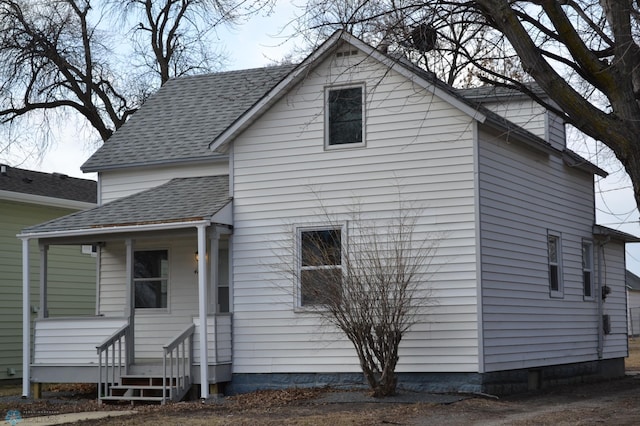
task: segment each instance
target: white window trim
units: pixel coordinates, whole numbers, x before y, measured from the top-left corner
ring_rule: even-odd
[[[217,261],[214,264],[212,256],[208,254],[209,270],[209,285],[208,289],[209,307],[209,312],[212,313],[225,315],[233,313],[232,287],[233,289],[232,280],[233,276],[232,271],[233,264],[232,253],[233,235],[231,230],[219,226],[216,231],[220,233],[219,237],[227,236],[227,247],[228,257],[227,255],[228,280],[227,285],[221,287],[227,287],[229,295],[229,312],[220,312],[219,309],[220,304],[218,298],[219,280],[218,271],[214,268],[219,268],[220,266]],[[208,253],[212,253],[212,242],[210,238],[208,241]],[[220,246],[218,243],[218,251],[220,250]]]
[[[547,232],[547,238],[546,242],[547,246],[547,262],[548,284],[549,291],[550,297],[555,298],[563,298],[564,296],[563,264],[562,247],[562,237],[561,233],[549,230]],[[558,285],[558,290],[552,290],[551,285],[550,266],[552,265],[549,256],[549,237],[553,237],[557,238],[557,260],[556,267],[557,265]]]
[[[585,244],[590,246],[590,270],[589,268],[590,274],[590,280],[591,296],[584,295],[584,273],[586,270],[583,265],[582,269],[581,267],[582,273],[582,279],[581,281],[583,285],[583,296],[584,300],[588,300],[590,301],[595,300],[594,273],[595,275],[594,260],[594,245],[592,240],[587,239],[583,239],[581,245],[581,253],[583,253],[583,247]]]
[[[167,308],[135,308],[136,315],[143,315],[166,314],[170,313],[171,299],[171,281],[172,269],[171,260],[171,249],[164,247],[146,247],[142,248],[134,248],[134,258],[136,252],[147,251],[154,251],[167,250],[167,259],[169,263],[169,272],[167,278]],[[134,277],[133,281],[134,291],[134,300],[131,302],[135,305],[135,288],[136,280]]]
[[[364,82],[360,83],[328,86],[324,88],[324,146],[325,150],[340,150],[366,147],[366,86]],[[350,88],[361,88],[362,92],[362,111],[361,115],[362,119],[362,142],[330,145],[329,140],[330,127],[329,122],[329,91],[336,90],[348,89]]]
[[[295,270],[293,288],[294,286],[294,312],[304,313],[307,312],[316,312],[325,310],[322,305],[302,305],[301,285],[302,255],[302,233],[310,231],[331,230],[340,230],[341,246],[341,269],[344,277],[344,269],[347,241],[347,223],[340,223],[338,224],[312,225],[297,226],[293,229],[295,245],[294,259],[295,265]]]

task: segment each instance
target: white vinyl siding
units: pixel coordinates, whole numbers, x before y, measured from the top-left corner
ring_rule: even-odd
[[[192,237],[162,237],[158,240],[142,240],[134,242],[134,249],[168,249],[170,253],[168,300],[170,304],[166,310],[144,309],[137,309],[135,317],[136,358],[160,358],[162,354],[162,346],[182,331],[193,322],[193,317],[198,311],[198,275],[194,273],[196,265],[194,254],[197,246],[195,228]],[[126,287],[125,246],[124,241],[109,241],[103,249],[100,289],[101,298],[100,311],[106,316],[126,316]]]
[[[59,319],[53,318],[35,321],[33,364],[71,365],[98,364],[98,360],[96,348],[120,328],[126,324],[126,318],[91,317],[93,318],[63,318]]]
[[[415,230],[419,237],[433,231],[445,235],[433,263],[431,287],[437,301],[402,340],[398,371],[472,372],[478,369],[474,180],[472,120],[458,110],[401,77],[358,55],[343,61],[350,62],[349,68],[334,66],[328,60],[313,71],[303,83],[294,88],[234,141],[234,238],[233,251],[234,273],[234,373],[306,372],[358,372],[359,366],[355,351],[342,334],[327,326],[315,314],[294,312],[293,283],[278,273],[279,254],[293,243],[293,227],[323,223],[323,208],[337,220],[347,220],[350,209],[359,204],[364,215],[374,215],[380,219],[390,218],[398,207],[398,188],[407,202],[415,201],[424,210]],[[324,150],[324,88],[336,84],[346,85],[365,81],[367,148]]]
[[[547,133],[545,136],[545,140],[549,141],[554,147],[558,149],[562,149],[566,148],[566,127],[563,119],[559,116],[552,112],[548,111],[546,114],[546,119]]]
[[[504,117],[513,123],[527,130],[541,138],[548,138],[546,117],[547,111],[532,100],[519,95],[517,99],[510,99],[497,102],[482,102],[484,106]]]
[[[553,147],[561,150],[566,147],[566,131],[565,124],[561,117],[550,111],[546,110],[534,101],[530,99],[519,96],[519,99],[504,100],[497,102],[481,102],[486,107],[539,137],[551,143]]]
[[[596,256],[597,262],[596,267],[601,269],[596,271],[596,277],[601,277],[601,284],[609,287],[610,291],[603,303],[603,315],[609,315],[611,328],[610,333],[604,336],[603,358],[609,358],[626,357],[628,348],[626,310],[625,263],[625,251],[624,244],[615,240],[609,240],[603,247],[595,249],[600,251],[600,257]]]
[[[628,334],[631,336],[636,336],[640,335],[640,291],[627,289],[628,322]]]
[[[131,195],[149,189],[153,188],[165,183],[174,178],[209,176],[224,175],[228,173],[228,162],[225,160],[220,160],[216,162],[194,165],[188,165],[178,166],[174,165],[161,167],[117,170],[104,172],[99,173],[100,195],[100,204],[104,204],[119,198]]]
[[[225,363],[231,363],[232,359],[232,318],[231,314],[218,314],[216,315],[211,315],[207,317],[208,353],[208,360],[210,365]],[[200,319],[196,316],[192,321],[196,326],[193,343],[195,347],[193,364],[200,365],[200,336],[199,331]]]
[[[582,240],[592,237],[594,195],[592,175],[566,167],[558,156],[534,152],[515,143],[506,143],[495,135],[483,131],[480,140],[479,162],[483,314],[484,325],[483,334],[485,371],[493,371],[595,360],[598,335],[597,304],[593,301],[585,301],[583,295],[582,268]],[[547,229],[562,230],[563,298],[549,298],[549,290],[547,243]]]

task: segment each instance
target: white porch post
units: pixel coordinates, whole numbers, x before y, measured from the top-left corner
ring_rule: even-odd
[[[199,301],[199,310],[200,326],[199,330],[200,346],[200,371],[201,393],[201,398],[205,399],[209,397],[208,367],[208,341],[207,322],[208,306],[209,302],[207,288],[206,246],[206,225],[199,225],[197,228],[198,250],[198,277]]]
[[[129,333],[126,339],[126,357],[127,367],[135,361],[135,296],[134,273],[134,241],[129,238],[125,240],[126,250],[126,305],[124,314],[128,318],[129,328]]]
[[[22,239],[22,268],[23,290],[23,302],[22,306],[23,320],[23,364],[22,397],[26,398],[30,396],[30,361],[31,357],[30,344],[31,327],[30,314],[30,301],[29,248],[29,239]]]
[[[40,299],[38,317],[41,318],[48,318],[48,250],[48,246],[43,244],[39,244],[40,252],[40,292],[39,297]]]

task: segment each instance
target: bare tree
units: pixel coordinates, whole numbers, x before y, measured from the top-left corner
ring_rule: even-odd
[[[215,68],[224,56],[214,50],[211,42],[213,33],[221,26],[231,26],[262,10],[270,10],[275,0],[106,0],[117,20],[125,26],[131,26],[133,46],[137,58],[145,68],[157,76],[161,85],[173,77],[196,72],[209,71]]]
[[[108,139],[112,132],[123,124],[135,108],[116,85],[109,60],[109,50],[102,42],[99,31],[89,21],[90,1],[59,0],[47,1],[1,0],[0,5],[0,94],[0,118],[3,123],[10,123],[18,118],[38,111],[57,110],[72,110],[82,115],[97,132],[102,140]]]
[[[79,114],[97,132],[101,141],[106,141],[136,110],[146,97],[172,77],[215,69],[219,57],[215,53],[215,43],[210,35],[218,25],[239,23],[245,17],[272,4],[272,0],[0,0],[0,123],[4,126],[21,126],[32,122],[47,123],[43,117],[55,112],[60,115]],[[111,24],[109,12],[116,11],[120,26]]]
[[[633,0],[599,0],[541,1],[477,0],[469,1],[435,0],[431,2],[418,2],[414,0],[387,0],[350,2],[350,13],[339,15],[340,19],[334,19],[321,11],[342,10],[343,0],[323,2],[323,9],[308,8],[301,18],[313,32],[320,28],[356,28],[355,34],[370,41],[382,42],[389,33],[398,34],[389,47],[394,51],[410,55],[420,54],[420,46],[411,39],[412,30],[423,24],[436,32],[434,48],[427,53],[432,61],[467,70],[456,84],[484,82],[510,87],[527,93],[544,105],[554,110],[569,123],[586,134],[608,146],[623,165],[633,184],[636,203],[640,204],[640,116],[640,27],[640,7]],[[536,82],[553,102],[547,104],[528,88],[532,81]],[[455,79],[447,78],[447,68],[429,68],[450,83]]]
[[[430,290],[429,283],[431,261],[441,239],[428,234],[415,232],[420,210],[408,208],[400,201],[392,219],[384,220],[369,218],[360,213],[353,213],[348,221],[348,231],[343,228],[342,222],[332,221],[329,214],[325,215],[328,225],[322,228],[312,227],[296,236],[297,241],[286,248],[280,259],[279,272],[294,281],[297,302],[304,308],[311,309],[326,321],[341,330],[354,346],[363,372],[374,397],[385,397],[395,394],[397,382],[395,371],[399,358],[399,348],[402,338],[417,320],[417,316],[436,301]]]

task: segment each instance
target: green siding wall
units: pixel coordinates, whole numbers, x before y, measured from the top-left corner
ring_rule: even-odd
[[[75,210],[0,200],[0,380],[9,378],[14,379],[22,377],[22,241],[15,237],[23,228],[74,212]],[[81,246],[51,246],[48,255],[48,298],[49,316],[91,316],[95,315],[96,263],[95,257],[81,253]],[[31,304],[34,308],[39,306],[39,249],[36,241],[31,241],[30,248]],[[8,375],[9,369],[15,369],[15,375]],[[32,318],[36,317],[37,313],[32,313]]]

